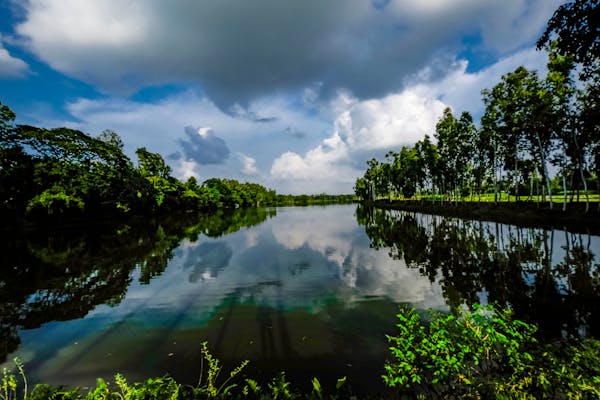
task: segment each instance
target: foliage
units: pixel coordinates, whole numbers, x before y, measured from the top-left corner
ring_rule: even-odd
[[[355,201],[355,195],[333,195],[322,193],[321,194],[309,195],[276,194],[274,201],[274,205],[281,206],[300,206],[317,205],[340,204],[347,204]]]
[[[228,378],[226,379],[219,385],[217,381],[222,369],[222,367],[219,360],[212,355],[208,349],[208,345],[206,341],[201,343],[202,365],[200,376],[197,388],[198,388],[199,392],[204,394],[209,398],[226,397],[237,384],[228,385],[228,383],[240,373],[246,366],[250,362],[247,360],[243,361],[240,365],[231,371]],[[204,386],[202,386],[203,371],[204,361],[206,361],[208,369]]]
[[[243,183],[230,179],[210,179],[199,185],[195,178],[183,183],[171,175],[171,169],[160,154],[150,152],[144,147],[137,149],[138,164],[136,168],[123,151],[124,144],[117,132],[106,130],[95,138],[80,131],[67,128],[46,129],[24,125],[14,126],[15,115],[7,106],[0,104],[0,213],[19,218],[38,219],[48,217],[79,216],[155,214],[184,210],[194,212],[222,209],[232,209],[273,205],[277,202],[275,192],[255,183]]]
[[[402,308],[398,315],[400,332],[395,336],[389,335],[391,361],[386,362],[384,379],[388,386],[397,388],[403,397],[434,398],[560,399],[564,398],[583,399],[597,398],[600,394],[600,342],[594,339],[572,340],[540,346],[534,336],[535,326],[513,318],[511,312],[493,307],[474,306],[472,310],[463,308],[455,314],[430,313],[427,322],[413,309]],[[340,395],[327,395],[316,376],[311,381],[313,390],[308,393],[297,393],[282,371],[264,386],[250,378],[242,379],[243,385],[233,382],[249,362],[245,361],[230,372],[229,377],[217,383],[223,365],[209,352],[207,344],[203,341],[201,349],[203,364],[197,387],[182,385],[169,376],[148,379],[143,382],[129,383],[123,375],[116,374],[113,383],[100,379],[85,393],[79,388],[66,389],[39,383],[29,394],[23,365],[15,359],[23,390],[15,374],[5,369],[0,386],[0,400],[32,399],[94,400],[213,399],[235,398],[240,399],[337,399]],[[347,381],[345,377],[338,379],[335,387],[338,392]],[[204,379],[204,362],[208,363]]]
[[[389,386],[398,388],[402,394],[430,398],[532,398],[596,398],[600,392],[600,341],[586,338],[582,343],[539,346],[534,336],[535,326],[513,318],[511,311],[475,305],[472,310],[462,309],[455,315],[430,312],[430,322],[424,322],[421,316],[413,309],[400,309],[397,335],[388,335],[392,360],[386,363],[383,379]]]
[[[518,199],[528,190],[527,200],[532,201],[541,195],[542,201],[553,207],[553,193],[562,188],[563,210],[571,193],[570,201],[579,200],[580,193],[584,195],[588,212],[590,196],[588,182],[594,180],[600,192],[600,122],[599,111],[600,64],[598,60],[600,37],[598,33],[599,9],[597,0],[575,0],[559,7],[548,24],[548,28],[537,44],[549,51],[548,72],[545,77],[540,77],[537,72],[521,66],[503,76],[493,88],[482,90],[485,111],[477,128],[469,113],[463,111],[457,118],[449,107],[444,111],[433,133],[436,143],[432,143],[428,136],[411,146],[387,152],[388,161],[368,160],[365,174],[357,179],[354,187],[356,196],[363,201],[372,201],[378,197],[425,198],[455,201],[462,200],[476,192],[479,198],[493,192],[495,202],[501,201],[502,192],[510,192]],[[577,80],[575,72],[583,69]]]
[[[18,378],[14,373],[6,368],[3,368],[2,375],[0,382],[0,400],[15,400],[19,398],[18,383]],[[26,400],[28,395],[28,384],[24,369],[24,365],[18,358],[14,358],[14,362],[18,372],[18,375],[23,384],[22,395],[23,400]]]
[[[95,387],[89,388],[87,392],[83,394],[81,388],[67,388],[45,384],[37,384],[29,395],[27,391],[27,382],[22,363],[16,358],[15,362],[23,385],[22,391],[16,376],[10,371],[4,369],[3,376],[0,382],[0,400],[45,400],[49,399],[64,400],[179,400],[220,399],[233,398],[238,399],[287,400],[304,398],[317,400],[326,399],[337,399],[339,396],[325,394],[318,379],[314,377],[311,382],[313,387],[312,392],[305,394],[299,393],[293,389],[284,372],[280,373],[263,387],[254,380],[249,378],[244,379],[244,385],[241,390],[235,390],[239,384],[229,383],[242,372],[248,361],[243,362],[229,373],[229,377],[219,385],[217,381],[222,368],[219,360],[212,356],[207,347],[207,343],[203,342],[201,346],[202,360],[207,362],[208,369],[206,379],[202,380],[203,370],[197,386],[193,387],[176,382],[172,377],[166,376],[148,379],[142,382],[129,383],[123,375],[116,373],[113,384],[98,377]],[[338,379],[335,390],[339,390],[346,382],[345,377]]]
[[[596,0],[575,0],[561,5],[549,20],[545,31],[537,42],[538,49],[554,45],[560,53],[573,56],[575,61],[582,64],[585,72],[589,72],[592,67],[598,64],[598,59],[600,52],[600,2]]]

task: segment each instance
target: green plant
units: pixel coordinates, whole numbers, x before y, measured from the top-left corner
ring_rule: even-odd
[[[277,376],[272,379],[272,381],[268,384],[271,394],[271,398],[275,400],[280,399],[292,399],[297,398],[291,390],[291,383],[286,380],[284,372],[280,372]]]
[[[208,345],[206,341],[201,343],[201,352],[202,356],[201,363],[201,369],[197,389],[201,393],[211,398],[216,398],[219,396],[225,397],[233,388],[237,387],[237,384],[228,385],[228,383],[244,369],[248,365],[249,361],[245,360],[237,367],[231,371],[228,378],[218,385],[217,380],[222,370],[222,367],[219,360],[212,355],[208,349]],[[202,381],[204,373],[204,362],[206,361],[208,365],[206,380],[203,386]]]
[[[382,376],[388,386],[398,388],[405,394],[419,394],[432,398],[461,395],[474,398],[493,395],[496,387],[495,377],[499,375],[508,375],[517,378],[523,375],[528,375],[533,359],[528,349],[537,341],[533,337],[536,327],[512,318],[510,311],[501,311],[491,306],[485,307],[475,305],[472,310],[464,309],[456,315],[430,312],[431,320],[427,325],[414,309],[404,309],[397,315],[400,321],[398,325],[400,332],[397,336],[386,336],[391,345],[389,349],[395,360],[385,363],[386,374]]]
[[[2,378],[0,382],[0,400],[16,400],[18,397],[18,380],[16,375],[10,370],[4,367],[2,373]],[[28,385],[23,363],[21,362],[19,358],[14,358],[13,360],[17,369],[18,374],[21,378],[23,382],[23,400],[26,400],[28,395]]]

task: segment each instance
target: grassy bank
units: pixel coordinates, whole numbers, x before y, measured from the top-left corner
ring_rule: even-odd
[[[467,201],[454,203],[426,200],[398,200],[378,199],[372,203],[375,208],[420,212],[445,216],[498,222],[523,226],[560,229],[565,228],[572,231],[585,233],[600,234],[600,211],[598,211],[598,203],[590,203],[589,211],[585,212],[585,203],[569,203],[567,209],[563,212],[561,203],[554,203],[552,209],[546,204],[534,202],[522,202],[508,201],[495,203],[487,201]]]

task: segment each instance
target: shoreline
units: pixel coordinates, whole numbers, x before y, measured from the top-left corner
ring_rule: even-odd
[[[569,203],[565,211],[562,210],[562,203],[554,203],[554,208],[550,209],[547,203],[521,202],[469,202],[447,203],[434,202],[427,200],[388,200],[380,199],[370,203],[374,208],[426,213],[444,216],[487,221],[538,228],[553,229],[564,229],[579,233],[600,234],[600,213],[597,202],[590,203],[589,211],[585,213],[585,203]]]

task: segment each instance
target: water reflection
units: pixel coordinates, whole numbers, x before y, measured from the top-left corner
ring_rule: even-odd
[[[600,264],[594,254],[600,250],[599,237],[558,230],[545,230],[411,213],[394,211],[371,210],[360,208],[356,211],[358,220],[364,226],[374,249],[388,249],[389,257],[403,260],[408,266],[417,270],[432,281],[439,281],[447,304],[452,307],[486,301],[509,305],[522,317],[539,324],[544,334],[555,337],[567,334],[579,334],[600,335],[599,315],[600,299]]]
[[[273,210],[250,210],[228,215],[214,215],[202,218],[196,224],[190,224],[189,216],[175,216],[158,220],[133,221],[129,224],[117,225],[97,224],[80,229],[71,227],[51,234],[46,230],[36,230],[27,235],[14,237],[14,232],[3,231],[0,241],[0,362],[6,360],[6,355],[17,349],[21,341],[18,333],[19,329],[33,329],[51,321],[66,321],[83,317],[100,304],[114,307],[122,301],[132,280],[132,272],[136,269],[138,283],[148,284],[152,278],[161,275],[173,255],[173,250],[184,236],[195,240],[200,233],[216,236],[261,222],[274,214]]]
[[[388,349],[384,334],[395,331],[397,305],[406,303],[421,309],[433,308],[444,310],[475,301],[497,301],[511,304],[519,313],[542,323],[547,332],[586,330],[597,335],[598,265],[593,253],[599,244],[596,237],[413,214],[367,210],[350,206],[282,208],[275,210],[251,210],[190,221],[189,215],[177,222],[155,222],[81,234],[6,241],[2,253],[1,320],[3,354],[19,355],[26,361],[31,380],[74,385],[89,385],[98,377],[110,378],[117,370],[133,380],[168,373],[185,383],[196,383],[199,370],[199,342],[208,340],[212,351],[229,366],[250,358],[250,375],[271,377],[284,369],[296,385],[309,384],[312,376],[319,376],[322,384],[332,383],[346,374],[358,392],[377,393],[384,390],[380,377]]]
[[[118,245],[108,251],[102,241],[90,247],[89,242],[69,248],[82,247],[81,264],[87,266],[86,274],[93,275],[94,260],[101,260],[107,271],[123,270],[120,285],[111,282],[110,289],[117,293],[114,301],[105,302],[100,299],[82,309],[81,315],[59,319],[49,314],[34,327],[12,322],[12,328],[22,342],[16,353],[26,361],[32,380],[75,385],[89,385],[99,376],[109,377],[118,370],[133,380],[168,373],[185,382],[195,383],[199,367],[199,342],[207,339],[213,351],[230,366],[246,358],[252,360],[253,375],[269,377],[284,369],[297,384],[308,383],[314,375],[320,376],[324,384],[345,375],[352,379],[358,391],[362,385],[366,393],[383,387],[379,378],[387,350],[384,334],[393,330],[398,303],[409,303],[422,307],[446,308],[440,285],[394,259],[369,247],[369,239],[354,217],[354,206],[279,208],[276,218],[246,218],[249,222],[265,221],[245,229],[233,229],[215,216],[211,221],[174,230],[166,225],[145,230],[153,233],[147,236],[135,234],[133,226],[117,237],[137,251],[136,257],[117,251]],[[240,218],[236,214],[224,217],[230,222]],[[89,247],[97,249],[96,253],[82,254]],[[40,291],[29,287],[31,294]],[[62,268],[70,263],[68,256]]]

